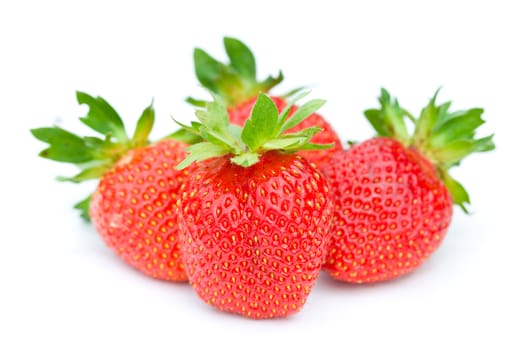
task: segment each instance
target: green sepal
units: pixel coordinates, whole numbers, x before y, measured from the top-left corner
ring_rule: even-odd
[[[434,148],[445,145],[453,140],[470,139],[474,136],[476,129],[484,123],[483,119],[481,117],[484,109],[478,108],[474,108],[469,110],[456,113],[456,115],[452,117],[448,117],[441,125],[437,126],[433,133],[430,136],[430,142]]]
[[[308,92],[312,89],[310,87],[306,86],[302,86],[293,89],[280,95],[281,98],[285,100],[289,100],[289,99],[293,98],[298,95],[305,91],[309,91]]]
[[[153,127],[155,119],[155,112],[153,106],[153,101],[149,106],[145,108],[141,116],[137,122],[134,134],[132,140],[135,147],[140,147],[144,146],[148,144],[148,139]]]
[[[462,159],[471,154],[477,152],[484,152],[496,149],[493,140],[493,135],[491,135],[486,137],[478,139],[462,139],[451,142],[445,146],[438,148],[432,150],[432,158],[442,167],[446,169],[458,164]]]
[[[440,89],[438,89],[430,100],[427,106],[422,110],[419,118],[416,123],[415,128],[413,139],[415,144],[419,144],[423,143],[430,138],[435,126],[439,119],[440,114],[439,109],[436,105],[435,102]]]
[[[195,70],[197,78],[202,85],[209,90],[214,93],[219,94],[219,89],[217,85],[217,81],[226,74],[227,67],[200,48],[195,48],[193,55]]]
[[[87,116],[79,118],[83,123],[92,129],[104,135],[110,135],[116,138],[118,141],[123,143],[128,141],[128,137],[126,133],[122,119],[109,103],[101,97],[94,97],[79,91],[76,93],[79,104],[86,104],[89,108]]]
[[[55,161],[72,163],[77,164],[87,162],[93,160],[93,150],[86,145],[86,140],[64,129],[54,126],[56,127],[49,127],[37,128],[30,130],[34,137],[41,141],[49,144],[49,147],[40,152],[39,156]]]
[[[241,139],[248,147],[252,152],[256,152],[265,142],[273,137],[276,131],[275,129],[277,124],[279,113],[275,104],[268,96],[261,93],[253,107],[251,117],[247,120],[241,133]]]
[[[302,122],[312,114],[323,106],[327,101],[319,99],[315,99],[307,102],[303,105],[299,107],[291,117],[287,119],[282,127],[281,126],[280,132],[290,129],[296,126]]]
[[[211,141],[213,143],[222,145],[222,146],[233,150],[237,150],[239,146],[239,141],[230,132],[230,126],[228,114],[225,106],[222,100],[217,96],[215,94],[212,102],[208,102],[205,109],[200,109],[196,111],[196,115],[200,122],[199,124],[192,123],[192,129],[199,128],[198,134],[205,140]]]
[[[229,119],[227,111],[221,99],[216,96],[215,95],[213,101],[206,104],[205,109],[201,109],[196,111],[196,115],[199,120],[202,124],[206,124],[208,128],[216,131],[222,133],[226,131],[228,127],[229,123]]]
[[[464,187],[460,183],[454,179],[446,172],[440,172],[444,183],[451,195],[454,204],[458,205],[465,213],[469,213],[468,208],[467,210],[467,205],[470,204],[470,199],[468,194]]]
[[[301,150],[311,151],[320,150],[326,150],[331,148],[334,147],[335,143],[325,144],[317,144],[308,142],[301,146]]]
[[[188,155],[182,162],[177,165],[177,169],[181,170],[187,167],[193,163],[202,161],[207,159],[219,157],[228,154],[228,149],[224,145],[220,145],[214,144],[210,142],[202,142],[190,146],[186,149],[188,153]]]
[[[386,89],[382,88],[379,99],[381,109],[369,109],[364,112],[365,116],[368,120],[379,136],[392,137],[407,145],[409,141],[409,136],[406,124],[405,123],[405,118],[414,119],[409,112],[401,108],[397,99],[393,99]]]
[[[237,39],[229,37],[224,37],[224,44],[225,50],[229,58],[231,67],[240,75],[246,79],[254,81],[256,80],[256,68],[255,57],[251,51],[244,43]]]
[[[85,221],[90,222],[91,220],[89,213],[89,208],[91,199],[91,195],[89,195],[89,196],[74,205],[74,208],[79,210],[80,211],[80,215]]]
[[[243,167],[247,167],[251,166],[255,164],[259,161],[260,157],[258,153],[253,153],[247,152],[249,153],[244,153],[240,155],[231,158],[231,162],[235,164]]]
[[[250,116],[242,129],[238,126],[228,125],[224,127],[223,117],[226,112],[226,107],[217,99],[207,104],[207,109],[197,111],[197,116],[201,122],[197,131],[195,126],[185,126],[181,124],[186,132],[193,132],[198,136],[202,137],[203,141],[187,148],[189,156],[177,166],[180,170],[194,162],[221,156],[231,153],[231,162],[240,166],[248,167],[258,162],[262,154],[269,151],[295,152],[304,149],[326,149],[334,145],[319,145],[310,143],[311,137],[322,129],[318,127],[310,127],[287,135],[286,131],[300,123],[324,104],[323,100],[313,100],[300,107],[293,116],[287,120],[293,120],[288,123],[282,121],[288,114],[290,110],[289,106],[279,115],[277,106],[269,96],[260,93],[255,103]],[[298,117],[294,118],[297,113]]]
[[[79,183],[84,181],[91,180],[99,179],[105,173],[110,169],[112,164],[108,162],[105,166],[103,165],[99,165],[85,169],[76,175],[72,177],[65,177],[61,176],[57,177],[57,180],[63,182],[68,182]]]
[[[288,103],[287,104],[281,112],[278,117],[277,126],[276,130],[280,131],[284,130],[284,124],[286,123],[292,108],[299,100],[307,96],[310,92],[311,91],[305,90],[298,90],[297,92],[288,99],[287,98]]]
[[[206,104],[206,101],[198,99],[196,99],[192,97],[187,97],[185,100],[186,102],[195,107],[199,107],[204,108]]]
[[[189,132],[189,131],[183,128],[181,128],[175,132],[163,138],[166,139],[170,139],[182,142],[191,145],[202,141],[202,137],[201,137],[193,132]]]
[[[196,48],[193,54],[195,73],[200,83],[207,89],[218,96],[225,101],[227,107],[235,106],[256,96],[261,92],[267,92],[283,80],[283,75],[281,71],[276,77],[269,76],[262,81],[258,81],[256,77],[256,66],[255,57],[247,45],[237,39],[229,37],[224,37],[224,47],[229,59],[229,63],[223,63],[213,57],[202,49]],[[202,106],[202,101],[190,97],[185,100],[196,106]]]

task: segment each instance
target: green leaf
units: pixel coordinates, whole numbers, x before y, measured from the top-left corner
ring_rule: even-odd
[[[249,80],[254,81],[256,80],[256,66],[255,59],[253,54],[247,46],[243,43],[240,40],[228,37],[224,37],[224,44],[226,52],[230,60],[231,66],[242,76]]]
[[[283,138],[271,140],[265,143],[262,147],[262,149],[267,150],[281,150],[292,149],[296,146],[302,143],[304,144],[305,142],[305,138],[303,137],[291,137],[289,138]]]
[[[268,76],[265,80],[259,83],[258,84],[258,91],[263,92],[267,92],[280,83],[281,83],[284,78],[282,71],[279,71],[279,73],[277,77]]]
[[[304,90],[298,90],[297,93],[290,97],[285,107],[279,115],[277,123],[277,130],[284,130],[283,126],[287,120],[289,115],[292,108],[298,101],[306,96],[310,93],[310,91]]]
[[[202,141],[202,137],[201,137],[193,132],[191,132],[184,128],[181,128],[175,132],[165,137],[164,139],[171,139],[179,141],[185,143],[189,145],[192,145]]]
[[[89,208],[91,199],[91,195],[79,202],[74,205],[74,208],[79,210],[80,212],[80,216],[85,220],[90,223],[91,219],[89,215]]]
[[[302,86],[293,89],[279,96],[282,98],[287,100],[306,92],[306,93],[307,94],[302,97],[306,96],[310,91],[311,90],[307,87],[309,86]]]
[[[237,152],[239,146],[237,141],[230,133],[229,126],[230,128],[229,120],[226,108],[219,97],[215,96],[213,102],[208,102],[206,105],[206,109],[202,110],[197,110],[196,113],[197,118],[202,122],[200,123],[192,122],[192,126],[189,130],[199,128],[195,133],[199,135],[204,139],[219,146],[230,148],[232,151]],[[184,126],[179,123],[179,125]]]
[[[231,158],[231,162],[235,164],[243,167],[247,167],[251,166],[255,164],[259,161],[259,155],[256,153],[252,153],[248,152],[250,153],[244,153],[238,156],[233,157]]]
[[[185,130],[189,133],[195,134],[196,136],[200,136],[200,132],[202,125],[201,123],[195,121],[191,121],[190,125],[188,126],[181,123],[172,117],[172,118],[176,124],[178,124],[181,128]]]
[[[273,139],[265,143],[262,148],[265,150],[273,150],[294,151],[306,149],[303,146],[309,143],[314,134],[322,130],[322,128],[318,127],[309,127],[294,133],[289,133],[281,135],[279,138]],[[328,148],[334,145],[330,144]]]
[[[230,124],[229,127],[229,132],[234,139],[240,144],[242,142],[241,137],[242,131],[242,127],[238,125],[234,124]]]
[[[188,103],[193,106],[198,107],[204,108],[206,105],[206,101],[193,98],[194,97],[188,97],[184,100]]]
[[[255,57],[247,45],[236,38],[224,37],[224,46],[230,61],[226,64],[212,57],[203,50],[198,48],[194,50],[194,59],[195,71],[198,79],[205,88],[218,95],[223,99],[228,107],[235,106],[254,97],[259,93],[268,91],[283,80],[283,75],[281,71],[276,77],[268,76],[264,81],[257,81],[256,76],[256,66]],[[190,102],[201,102],[189,99]]]
[[[215,95],[213,101],[206,103],[206,109],[196,111],[196,115],[200,122],[204,125],[209,129],[213,130],[219,133],[223,133],[227,132],[229,121],[227,110],[225,106],[220,98]]]
[[[307,102],[296,110],[294,114],[289,118],[285,122],[280,131],[283,132],[290,129],[299,124],[323,106],[327,101],[319,99],[315,99]]]
[[[309,143],[305,143],[305,144],[301,146],[301,150],[306,150],[310,151],[315,150],[324,150],[332,148],[335,144],[334,143],[326,144]]]
[[[87,147],[93,150],[99,149],[104,147],[108,143],[110,143],[110,140],[103,140],[97,137],[90,136],[86,136],[82,138],[86,146]]]
[[[246,122],[241,134],[241,139],[248,147],[252,152],[256,152],[261,146],[273,137],[275,133],[278,115],[278,110],[274,102],[267,95],[260,93],[252,110],[252,113],[250,117]]]
[[[440,89],[438,89],[433,96],[426,107],[422,110],[419,118],[416,124],[414,135],[414,142],[417,144],[423,144],[429,139],[431,134],[439,119],[440,113],[439,109],[436,105],[436,99]]]
[[[202,123],[197,123],[199,129],[198,133],[204,141],[193,145],[188,148],[189,155],[178,167],[183,168],[194,162],[227,154],[232,154],[231,163],[246,167],[257,163],[261,154],[271,150],[281,150],[287,152],[297,151],[303,149],[326,149],[332,147],[332,144],[326,145],[311,144],[310,140],[314,134],[322,129],[316,126],[304,129],[294,133],[287,133],[279,132],[278,123],[278,118],[286,118],[286,111],[290,111],[290,106],[286,107],[284,112],[279,116],[278,108],[270,97],[261,92],[252,109],[251,115],[242,128],[236,125],[224,123],[224,116],[220,113],[226,113],[225,108],[218,99],[208,104],[206,110],[197,112],[197,116]],[[294,126],[309,116],[323,104],[323,100],[314,100],[306,103],[296,111],[297,117],[289,119],[288,126]],[[187,132],[194,133],[195,126],[187,127],[179,123]]]
[[[449,109],[452,103],[449,101],[438,106],[438,120],[434,128],[435,129],[439,128],[443,123],[447,121],[447,120],[456,117],[452,114],[454,113],[449,113]]]
[[[73,177],[57,177],[57,181],[78,183],[89,180],[93,180],[101,178],[112,166],[109,162],[107,166],[99,165],[85,169],[78,174]]]
[[[484,109],[475,108],[465,111],[453,118],[449,118],[436,129],[434,131],[430,137],[431,144],[436,147],[442,146],[454,140],[473,138],[476,129],[484,123],[483,119],[481,117]]]
[[[483,152],[493,150],[495,147],[492,139],[493,135],[492,135],[476,140],[457,140],[452,142],[441,148],[436,148],[433,153],[434,158],[446,168],[455,165],[465,157],[475,152]]]
[[[409,137],[404,118],[408,116],[410,119],[411,115],[407,114],[406,110],[400,107],[398,102],[396,99],[392,99],[389,93],[386,89],[382,88],[381,89],[379,100],[381,107],[379,114],[373,110],[369,110],[365,111],[365,115],[379,135],[392,137],[398,140],[407,146],[409,142]]]
[[[65,130],[59,127],[46,127],[42,128],[31,129],[31,132],[35,138],[49,144],[49,148],[42,150],[39,155],[45,158],[61,162],[77,163],[81,163],[93,160],[93,152],[85,145],[85,140],[72,133]]]
[[[470,199],[468,194],[464,187],[460,183],[454,179],[445,171],[441,174],[444,183],[450,193],[452,197],[453,203],[461,207],[462,210],[466,213],[468,213],[468,209],[466,207],[467,204],[470,204]]]
[[[195,71],[197,78],[201,84],[209,90],[215,93],[219,93],[217,82],[223,76],[226,69],[225,65],[215,59],[203,50],[199,48],[195,48],[193,56],[194,60]]]
[[[379,136],[389,136],[389,134],[385,127],[385,124],[380,110],[374,109],[364,110],[364,114],[367,119],[374,129]]]
[[[219,146],[227,148],[233,152],[231,153],[237,153],[238,146],[234,140],[229,133],[219,133],[209,129],[202,125],[201,129],[200,134],[203,139],[208,141]]]
[[[186,168],[194,162],[199,162],[208,159],[222,156],[229,153],[229,149],[223,146],[218,145],[208,142],[202,142],[190,146],[186,149],[189,154],[182,162],[177,165],[177,169],[180,170]]]
[[[148,138],[153,126],[155,119],[155,112],[153,108],[153,103],[145,109],[142,114],[137,123],[133,138],[134,144],[138,147],[146,145],[148,142]]]
[[[82,122],[94,130],[104,135],[110,134],[116,138],[120,142],[127,142],[128,138],[124,126],[123,121],[113,107],[101,97],[97,97],[95,98],[85,93],[78,91],[77,94],[77,99],[79,104],[86,104],[89,108],[87,116],[80,118]]]

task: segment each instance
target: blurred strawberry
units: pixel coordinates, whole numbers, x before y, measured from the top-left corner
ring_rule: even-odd
[[[49,144],[49,147],[41,152],[40,156],[51,160],[76,164],[82,171],[71,178],[58,178],[62,181],[69,181],[77,183],[88,180],[99,179],[98,187],[92,195],[75,206],[86,220],[91,219],[95,227],[107,245],[128,264],[152,277],[165,280],[182,281],[187,279],[179,253],[177,223],[173,214],[173,208],[181,182],[188,175],[188,170],[176,170],[175,166],[186,156],[184,143],[167,138],[152,144],[148,138],[154,122],[154,111],[152,106],[147,107],[138,121],[133,137],[128,137],[122,120],[115,110],[101,97],[94,97],[81,92],[77,92],[78,103],[88,105],[89,109],[87,116],[79,119],[86,125],[103,136],[101,137],[80,137],[57,126],[33,129],[32,134],[39,140]]]
[[[381,109],[369,109],[364,113],[380,136],[353,146],[348,150],[336,154],[322,170],[327,175],[335,200],[334,233],[325,268],[334,278],[349,282],[362,283],[388,280],[411,272],[423,263],[440,245],[451,222],[453,202],[465,210],[469,200],[467,192],[448,172],[451,167],[458,165],[463,158],[475,152],[482,152],[494,149],[492,136],[475,139],[476,129],[485,122],[480,118],[483,110],[478,108],[453,112],[449,111],[450,102],[436,106],[434,95],[417,120],[390,97],[386,90],[382,90],[380,99]],[[404,118],[410,118],[415,124],[414,134],[410,137]]]

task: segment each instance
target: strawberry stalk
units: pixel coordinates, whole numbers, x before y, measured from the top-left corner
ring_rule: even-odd
[[[366,110],[364,114],[379,135],[393,138],[398,140],[406,147],[416,149],[431,162],[452,196],[454,204],[460,206],[464,212],[468,212],[466,205],[470,203],[469,195],[463,186],[448,173],[452,167],[459,165],[462,160],[469,155],[478,152],[486,152],[494,149],[493,134],[482,138],[476,138],[476,129],[486,122],[481,118],[484,109],[476,108],[460,111],[450,111],[451,102],[446,102],[442,104],[436,104],[438,89],[427,105],[421,112],[419,118],[415,118],[406,110],[400,106],[398,100],[391,97],[387,90],[381,88],[381,93],[379,98],[380,108]],[[407,118],[414,126],[414,133],[410,136],[406,123]]]

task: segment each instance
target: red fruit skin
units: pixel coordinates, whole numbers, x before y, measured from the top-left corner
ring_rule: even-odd
[[[186,269],[190,282],[202,300],[220,310],[256,319],[282,317],[299,311],[305,303],[325,260],[328,245],[333,206],[325,178],[301,156],[271,152],[262,156],[260,162],[248,168],[233,165],[227,157],[215,159],[200,164],[181,188],[181,198],[177,205],[180,238]]]
[[[333,147],[325,150],[305,151],[296,152],[319,167],[320,167],[331,158],[332,155],[342,150],[342,144],[337,134],[326,120],[320,114],[313,113],[301,123],[287,131],[287,133],[299,131],[309,127],[317,126],[323,129],[314,135],[311,140],[312,143],[325,144],[329,144],[334,143]],[[228,111],[231,123],[243,126],[247,119],[249,119],[254,103],[255,105],[256,97],[230,109]],[[287,106],[287,102],[282,98],[273,96],[271,97],[280,112]],[[292,106],[289,116],[293,115],[298,108],[297,106]]]
[[[323,170],[328,179],[335,201],[333,237],[324,269],[335,279],[356,283],[364,283],[384,281],[406,274],[414,270],[433,253],[443,240],[451,220],[453,203],[449,192],[437,175],[432,165],[416,149],[408,149],[398,142],[389,138],[374,138],[335,155]]]
[[[184,150],[187,145],[173,140],[166,140],[147,147],[135,149],[129,152],[109,171],[102,177],[97,189],[92,196],[90,204],[90,216],[95,227],[107,245],[128,264],[154,278],[171,281],[187,281],[180,255],[177,222],[174,216],[174,207],[180,185],[190,170],[179,171],[174,168],[186,155]]]

